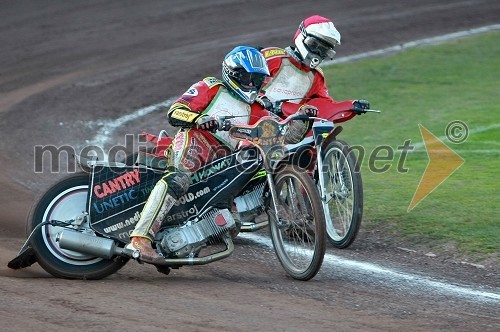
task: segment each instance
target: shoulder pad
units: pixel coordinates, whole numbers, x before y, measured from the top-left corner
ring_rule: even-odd
[[[271,58],[278,57],[287,57],[287,54],[285,50],[281,48],[275,47],[268,47],[270,48],[265,48],[261,50],[261,52],[265,59],[267,60]]]
[[[222,81],[215,77],[207,77],[203,79],[203,82],[210,88],[211,88],[217,85],[222,85],[223,83]]]

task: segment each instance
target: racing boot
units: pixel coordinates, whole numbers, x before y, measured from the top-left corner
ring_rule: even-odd
[[[147,237],[131,236],[131,242],[127,245],[127,249],[138,250],[140,251],[139,261],[154,264],[161,264],[163,259],[152,247],[152,242]]]

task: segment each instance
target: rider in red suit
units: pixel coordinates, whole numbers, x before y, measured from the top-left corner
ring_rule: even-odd
[[[250,105],[229,92],[226,85],[220,80],[214,77],[208,77],[191,86],[181,97],[174,102],[168,113],[169,122],[174,126],[185,128],[176,134],[173,141],[173,148],[170,152],[171,164],[175,164],[180,169],[189,173],[197,171],[201,165],[227,154],[231,149],[236,147],[236,142],[229,137],[227,132],[217,131],[217,125],[216,116],[233,115],[238,117],[229,120],[234,123],[245,123],[252,124],[263,116],[267,116],[271,113],[255,103]],[[198,124],[193,128],[193,123]]]
[[[255,48],[241,46],[232,50],[225,58],[222,65],[222,80],[212,77],[208,77],[191,86],[182,96],[173,103],[168,112],[168,119],[171,125],[181,128],[175,136],[171,145],[166,151],[169,166],[163,178],[156,184],[143,209],[140,219],[130,236],[132,242],[126,247],[140,251],[140,260],[153,264],[159,263],[162,259],[150,245],[166,215],[177,200],[187,192],[191,174],[197,171],[202,165],[226,154],[236,147],[237,141],[229,137],[228,131],[218,131],[217,117],[230,115],[236,117],[229,119],[233,123],[240,123],[252,124],[262,117],[272,115],[260,105],[254,102],[265,79],[269,74],[266,62],[261,53]],[[311,116],[316,116],[316,109],[305,105],[298,111]],[[302,136],[290,135],[289,141],[296,143],[302,139],[307,131],[301,130]],[[307,128],[308,122],[298,120],[290,127]]]
[[[294,37],[295,47],[288,47],[284,49],[273,47],[262,49],[261,52],[267,61],[271,77],[262,88],[263,97],[258,98],[257,101],[267,108],[285,116],[295,113],[299,107],[305,103],[319,108],[318,116],[339,123],[350,119],[356,114],[349,111],[354,108],[369,109],[369,103],[364,100],[349,100],[337,102],[329,95],[323,72],[318,66],[326,58],[332,58],[335,53],[334,48],[340,44],[340,34],[334,25],[329,19],[316,15],[303,20],[300,25]],[[283,105],[282,109],[275,110],[273,102],[285,99],[292,99],[288,105]]]
[[[161,180],[157,182],[144,207],[139,220],[130,236],[131,241],[127,248],[140,251],[140,260],[153,264],[159,263],[162,259],[152,247],[151,244],[166,215],[177,200],[187,192],[190,181],[190,175],[198,170],[203,164],[229,151],[236,146],[236,142],[229,138],[227,132],[217,131],[218,125],[217,116],[226,115],[236,115],[231,121],[235,123],[249,123],[270,113],[257,104],[252,105],[264,80],[270,74],[265,60],[259,51],[250,47],[237,47],[225,56],[222,66],[223,81],[213,77],[208,77],[190,87],[178,100],[173,103],[168,112],[168,119],[170,124],[180,128],[166,154],[169,166]]]

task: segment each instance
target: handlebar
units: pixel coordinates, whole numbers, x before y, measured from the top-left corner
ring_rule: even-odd
[[[232,126],[234,125],[229,119],[235,118],[239,116],[225,115],[227,116],[221,116],[217,118],[218,124],[218,130],[223,131],[229,131]],[[306,115],[300,114],[293,114],[282,120],[283,121],[302,120],[306,121],[311,120],[319,120],[328,121],[327,119],[319,117],[310,117]],[[354,112],[358,115],[369,113],[381,113],[381,111],[372,109],[353,108],[349,110]],[[278,101],[277,103],[282,101]]]
[[[228,115],[226,116],[220,116],[217,118],[218,124],[218,130],[223,131],[229,131],[233,126],[242,125],[240,124],[233,124],[229,119],[235,118],[238,116],[234,116]],[[306,116],[308,115],[298,114],[293,114],[284,119],[279,119],[280,122],[288,122],[294,120],[302,120],[306,121],[311,120],[317,120],[315,119],[323,120],[322,118],[312,117]]]

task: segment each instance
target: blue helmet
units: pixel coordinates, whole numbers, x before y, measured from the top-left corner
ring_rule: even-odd
[[[244,46],[240,46],[235,48],[225,56],[222,66],[222,76],[226,86],[239,96],[248,104],[252,104],[256,98],[261,87],[265,79],[270,73],[265,59],[261,53],[255,48]]]

